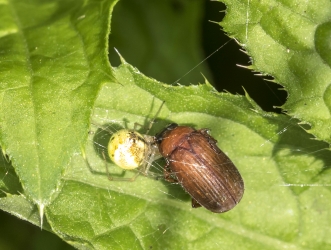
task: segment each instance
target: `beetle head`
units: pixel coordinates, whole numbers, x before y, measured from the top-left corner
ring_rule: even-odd
[[[165,134],[171,130],[176,129],[174,128],[178,127],[178,124],[174,123],[170,124],[160,132],[159,133],[155,135],[155,141],[159,144],[161,143],[164,138]]]

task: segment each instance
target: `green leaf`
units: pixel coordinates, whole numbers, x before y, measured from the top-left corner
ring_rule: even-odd
[[[7,197],[1,198],[0,199],[0,205],[1,209],[21,219],[28,221],[33,224],[39,227],[41,223],[37,205],[32,204],[28,199],[22,195],[9,195],[8,193]],[[43,224],[43,229],[46,230],[51,231],[51,229],[47,222]]]
[[[108,1],[39,1],[25,2],[11,1],[11,5],[1,5],[1,8],[12,8],[0,17],[6,20],[22,20],[26,28],[17,28],[14,21],[5,21],[0,41],[2,104],[1,117],[1,146],[12,161],[17,177],[6,160],[1,163],[0,188],[3,192],[0,201],[0,208],[35,224],[40,224],[37,207],[40,197],[49,203],[45,208],[46,227],[73,246],[82,249],[302,249],[330,249],[330,192],[329,183],[331,156],[326,143],[315,140],[297,125],[299,121],[291,117],[264,112],[248,95],[242,96],[216,92],[208,83],[194,86],[170,86],[146,77],[130,65],[124,62],[117,68],[110,68],[106,56],[106,38],[109,26],[108,17],[113,3]],[[102,153],[110,133],[120,128],[133,128],[135,122],[144,125],[138,130],[146,134],[146,127],[155,115],[163,100],[165,103],[149,134],[154,135],[170,122],[210,129],[219,146],[232,160],[242,174],[245,184],[245,193],[241,202],[232,210],[223,214],[215,214],[203,208],[191,209],[190,198],[180,186],[156,178],[140,176],[133,182],[109,181],[106,172],[106,163],[112,176],[125,177],[134,176],[134,171],[125,172],[104,158]],[[161,175],[165,163],[162,159],[153,163],[152,174]],[[311,45],[299,36],[293,46],[304,48]],[[26,94],[21,103],[12,92]],[[30,116],[31,109],[39,116]],[[21,84],[23,89],[15,88],[15,84]],[[7,100],[10,95],[14,97],[12,103]],[[31,91],[24,90],[26,85],[30,86]],[[261,13],[258,8],[253,7],[257,14]],[[13,40],[10,44],[1,39]],[[38,29],[41,36],[34,35]],[[31,183],[37,179],[41,184]],[[90,118],[92,124],[88,130]]]
[[[69,169],[65,172],[63,188],[55,200],[46,210],[47,218],[54,231],[68,241],[82,244],[79,248],[116,249],[166,249],[218,249],[220,244],[226,249],[306,249],[319,249],[329,247],[329,243],[323,238],[330,233],[327,224],[329,214],[331,193],[323,184],[328,183],[324,178],[324,166],[330,163],[330,151],[319,151],[325,148],[328,144],[315,141],[298,126],[296,121],[285,116],[262,112],[249,97],[235,96],[225,93],[217,93],[209,84],[186,87],[182,86],[172,87],[148,78],[129,65],[125,63],[115,70],[115,76],[121,85],[106,84],[101,91],[95,106],[92,119],[93,125],[86,148],[86,160],[80,155],[75,156]],[[245,181],[245,193],[243,199],[236,208],[224,214],[214,214],[202,208],[193,210],[190,205],[190,198],[180,186],[140,175],[134,182],[108,181],[105,166],[106,162],[99,150],[105,150],[94,144],[101,127],[114,130],[120,127],[133,128],[135,122],[147,125],[149,120],[154,116],[162,101],[166,101],[154,125],[152,134],[161,129],[169,122],[191,125],[197,128],[209,127],[222,150],[228,154],[240,171]],[[117,176],[123,171],[111,162],[107,162],[111,175]],[[154,173],[162,174],[163,161],[154,163]],[[321,231],[321,224],[324,233],[311,235],[314,230]],[[133,176],[135,172],[127,171],[124,176]]]
[[[2,193],[0,191],[0,197],[4,196],[5,198],[6,194],[16,194],[23,193],[23,191],[18,178],[16,174],[14,169],[6,157],[0,157],[0,189]]]
[[[277,82],[284,86],[288,93],[288,99],[283,108],[292,116],[311,126],[307,131],[311,133],[321,140],[331,142],[330,137],[331,129],[329,125],[331,120],[330,113],[329,87],[331,79],[330,60],[330,32],[331,4],[329,0],[292,1],[284,0],[280,1],[234,0],[224,0],[227,6],[227,16],[221,23],[227,33],[238,40],[252,58],[253,65],[248,68],[273,76]]]
[[[201,63],[204,56],[201,46],[201,20],[203,16],[204,1],[161,1],[147,0],[141,1],[131,0],[119,1],[114,10],[113,15],[112,29],[109,41],[110,47],[110,61],[116,65],[119,60],[118,56],[112,48],[113,47],[117,48],[123,56],[129,63],[138,67],[141,72],[160,81],[171,84],[181,77],[180,83],[186,85],[203,81],[202,74],[210,79],[210,73],[205,64]],[[191,72],[183,77],[184,73]],[[195,71],[191,69],[196,65]]]
[[[1,124],[1,145],[5,152],[9,156],[22,184],[26,195],[39,206],[41,215],[44,207],[51,202],[52,196],[59,186],[62,173],[69,163],[72,154],[80,151],[80,146],[86,139],[91,108],[101,85],[113,78],[110,70],[105,48],[109,22],[109,11],[114,2],[110,1],[103,2],[93,1],[84,2],[78,1],[28,1],[10,1],[10,3],[0,5],[0,12],[4,14],[0,32],[1,36],[0,40],[1,56],[0,64],[1,102],[0,120]]]

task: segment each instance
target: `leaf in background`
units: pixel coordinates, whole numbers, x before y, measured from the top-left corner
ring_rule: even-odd
[[[263,112],[249,97],[235,96],[225,93],[218,93],[209,85],[171,87],[146,77],[125,62],[118,69],[114,68],[116,78],[122,85],[107,84],[103,87],[96,103],[92,118],[93,124],[86,148],[86,156],[91,169],[81,155],[76,155],[64,176],[64,185],[57,198],[46,210],[47,219],[55,232],[72,244],[80,244],[79,248],[115,249],[225,249],[325,249],[331,245],[325,236],[330,234],[328,223],[331,197],[330,190],[322,185],[329,182],[324,179],[323,169],[331,162],[330,151],[323,151],[328,144],[314,140],[297,125],[297,121],[284,116]],[[233,161],[241,173],[245,182],[245,193],[241,202],[232,210],[223,214],[214,214],[203,208],[192,209],[189,197],[180,186],[140,175],[135,182],[108,181],[104,161],[94,144],[99,125],[105,125],[112,130],[119,126],[133,128],[134,121],[146,125],[159,108],[162,100],[166,102],[154,126],[152,134],[161,129],[169,122],[191,125],[197,128],[208,127],[222,149]],[[118,167],[107,161],[112,176],[122,172]],[[155,171],[161,170],[164,162],[154,162]],[[133,176],[134,172],[126,171],[125,176]],[[309,187],[310,183],[317,187]]]
[[[12,166],[5,157],[1,157],[0,160],[0,208],[5,211],[19,218],[29,222],[37,226],[41,225],[40,217],[37,206],[30,201],[23,195],[23,191],[18,178]],[[50,231],[52,231],[47,222],[43,224],[43,229]]]
[[[0,5],[0,12],[3,13],[0,31],[0,85],[1,109],[0,113],[1,139],[1,145],[5,152],[9,156],[22,184],[25,194],[39,206],[41,217],[43,212],[43,207],[49,203],[53,194],[59,187],[62,172],[68,165],[73,152],[79,152],[81,143],[86,139],[91,108],[102,83],[108,82],[112,77],[105,48],[110,16],[109,12],[115,1],[31,1],[27,2],[14,0]]]
[[[7,193],[8,194],[19,194],[23,192],[23,191],[18,178],[14,170],[14,169],[8,160],[5,156],[0,156],[0,197],[5,197]]]
[[[181,77],[181,84],[186,85],[203,81],[203,75],[209,79],[211,78],[209,70],[204,63],[200,63],[204,58],[201,42],[202,31],[201,24],[201,20],[204,14],[204,0],[190,1],[186,1],[176,0],[172,1],[136,0],[125,0],[118,3],[112,15],[113,20],[109,42],[110,46],[110,60],[113,66],[117,65],[119,62],[118,56],[111,47],[116,47],[122,55],[131,65],[135,65],[143,73],[160,81],[171,84]],[[191,72],[183,78],[183,75],[189,71]],[[195,65],[199,65],[193,71],[192,69]]]
[[[331,52],[329,43],[331,31],[330,21],[331,15],[331,2],[327,0],[292,1],[284,0],[278,1],[270,0],[266,1],[250,0],[224,0],[227,6],[227,14],[221,24],[229,35],[239,41],[251,57],[253,64],[248,68],[273,76],[277,82],[284,86],[288,93],[288,99],[283,108],[290,115],[312,126],[307,131],[315,135],[318,139],[330,142],[331,127],[329,125],[331,121],[330,112],[331,107],[330,96],[330,89],[331,73],[329,56]]]

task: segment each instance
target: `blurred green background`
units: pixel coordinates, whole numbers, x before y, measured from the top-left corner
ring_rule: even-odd
[[[161,1],[147,0],[122,0],[116,5],[112,19],[112,34],[110,38],[110,61],[114,67],[119,63],[118,57],[113,49],[114,45],[126,60],[145,74],[165,83],[172,84],[180,78],[180,84],[196,84],[203,82],[202,72],[215,87],[220,91],[226,90],[234,94],[244,94],[243,86],[250,95],[264,110],[281,112],[279,109],[275,110],[272,106],[280,106],[285,102],[286,92],[278,89],[282,86],[264,80],[259,76],[255,76],[252,72],[236,65],[250,65],[249,58],[233,40],[206,60],[206,64],[196,68],[185,77],[183,76],[205,58],[224,44],[229,41],[229,37],[224,34],[218,24],[209,21],[220,22],[224,16],[225,6],[219,2],[199,0],[190,1],[186,0],[165,0]],[[1,222],[0,233],[0,250],[31,249],[74,249],[54,235],[4,212],[0,211]],[[167,58],[174,58],[170,53],[175,53],[178,60],[174,61]]]

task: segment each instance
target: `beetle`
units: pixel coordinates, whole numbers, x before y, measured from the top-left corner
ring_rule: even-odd
[[[161,155],[166,159],[166,165],[164,169],[164,176],[167,181],[179,183],[192,198],[192,207],[194,208],[202,206],[211,211],[217,213],[222,213],[232,209],[240,202],[244,192],[244,182],[238,170],[229,158],[218,148],[216,140],[208,134],[208,129],[195,130],[194,128],[173,123],[169,125],[154,137]]]

